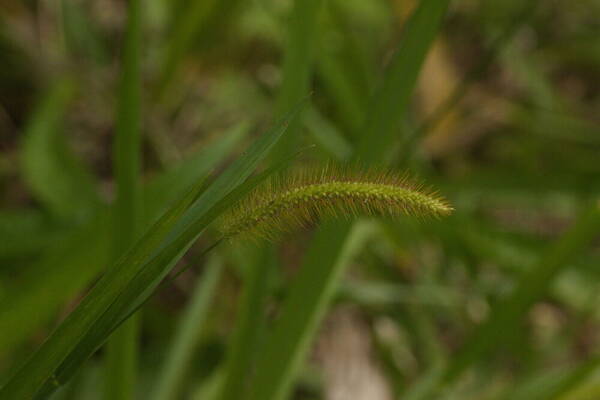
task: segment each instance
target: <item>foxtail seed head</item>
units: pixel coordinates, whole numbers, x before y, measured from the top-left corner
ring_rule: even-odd
[[[370,170],[365,172],[352,169],[335,167],[330,165],[321,169],[307,170],[275,178],[255,190],[238,204],[220,220],[220,229],[225,239],[240,235],[244,237],[274,239],[280,234],[298,227],[307,226],[325,217],[352,217],[366,215],[397,217],[407,215],[440,217],[450,214],[452,209],[448,203],[433,192],[413,182],[405,175],[400,175],[387,171]]]

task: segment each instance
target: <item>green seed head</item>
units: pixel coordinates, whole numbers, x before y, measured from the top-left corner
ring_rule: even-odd
[[[251,238],[262,238],[273,239],[282,233],[298,227],[307,226],[325,217],[387,216],[394,218],[405,215],[428,216],[440,217],[450,214],[452,209],[447,202],[432,192],[413,182],[404,175],[400,175],[387,171],[376,170],[358,171],[354,169],[336,167],[330,165],[321,169],[306,170],[278,177],[261,186],[240,202],[226,215],[220,220],[220,229],[224,237],[231,238],[240,235]]]

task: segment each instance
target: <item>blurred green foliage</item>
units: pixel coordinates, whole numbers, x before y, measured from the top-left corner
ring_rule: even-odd
[[[357,399],[535,399],[590,400],[600,398],[599,334],[600,140],[600,1],[357,0],[155,1],[146,2],[140,17],[139,66],[125,47],[128,2],[33,1],[4,0],[0,8],[0,386],[8,382],[56,327],[79,338],[75,342],[59,336],[49,342],[65,341],[63,360],[38,353],[18,379],[32,378],[37,367],[49,393],[53,388],[46,372],[70,379],[52,398],[95,399],[102,397],[106,375],[100,343],[141,303],[136,397],[157,399],[336,399],[349,392]],[[332,160],[352,160],[410,170],[451,200],[456,213],[441,221],[335,221],[281,238],[281,243],[222,243],[208,254],[204,252],[219,236],[205,225],[265,175],[238,187],[275,145],[260,169],[270,173],[287,163],[317,164]],[[121,241],[118,234],[134,228],[117,202],[118,173],[113,167],[118,156],[126,169],[135,167],[139,149],[142,168],[128,177],[136,184],[135,229],[146,238],[132,246],[131,234]],[[88,293],[87,302],[102,305],[90,332],[66,329],[83,311],[71,313]],[[135,132],[138,115],[142,143],[113,148],[115,131]],[[287,134],[277,120],[312,92]],[[147,298],[172,267],[185,271]],[[115,246],[131,250],[115,271]],[[127,84],[142,97],[127,97]],[[191,187],[203,193],[200,201],[190,194]],[[312,144],[295,160],[290,154]]]

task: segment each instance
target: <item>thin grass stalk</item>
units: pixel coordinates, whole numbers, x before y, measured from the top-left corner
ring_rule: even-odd
[[[216,396],[216,400],[235,400],[243,398],[248,385],[251,381],[251,365],[256,352],[263,320],[264,309],[269,293],[270,273],[276,266],[272,246],[261,245],[257,250],[257,254],[253,263],[249,264],[244,283],[244,291],[239,302],[239,315],[236,319],[236,325],[232,339],[229,344],[224,378],[221,384],[220,393]]]
[[[140,53],[141,31],[141,7],[140,0],[129,0],[127,25],[124,49],[124,57],[119,87],[116,133],[113,150],[116,181],[116,202],[115,211],[116,219],[114,237],[115,259],[125,252],[134,242],[140,227],[140,183],[139,179],[141,151],[140,127],[141,89]],[[138,352],[137,348],[139,324],[138,316],[128,321],[114,333],[107,346],[107,356],[105,366],[105,398],[112,400],[126,400],[134,398]]]
[[[308,95],[313,68],[313,61],[315,50],[315,39],[318,32],[317,21],[322,0],[295,0],[290,18],[283,63],[283,79],[277,101],[276,116],[282,115],[301,99]],[[290,131],[280,142],[274,152],[274,157],[279,157],[283,154],[291,154],[299,143],[298,132],[301,120],[297,120],[289,127]]]
[[[223,264],[219,256],[212,256],[209,261],[193,292],[192,297],[177,327],[175,336],[167,352],[167,357],[160,371],[157,384],[151,395],[151,400],[168,400],[176,398],[181,395],[180,387],[190,363],[201,332],[205,328],[209,312],[209,308],[214,298],[219,280],[222,272]]]

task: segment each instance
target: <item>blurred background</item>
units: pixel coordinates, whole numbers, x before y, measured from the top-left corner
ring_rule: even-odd
[[[357,250],[312,343],[294,386],[293,399],[600,399],[600,225],[598,216],[600,179],[600,1],[453,0],[429,51],[389,154],[381,155],[393,168],[408,170],[449,199],[456,212],[440,222],[359,220]],[[0,383],[31,353],[92,285],[112,258],[113,146],[127,4],[116,0],[1,0],[0,17]],[[294,99],[280,99],[292,0],[217,1],[151,0],[142,5],[142,161],[143,225],[147,226],[192,184],[236,158]],[[418,0],[323,0],[314,25],[305,28],[314,40],[309,86],[313,94],[297,128],[297,142],[286,146],[316,145],[303,153],[297,163],[315,164],[351,158],[375,91],[403,35],[403,28]],[[212,237],[210,232],[180,262],[191,268],[154,296],[142,312],[140,334],[139,398],[145,398],[160,371],[184,313],[194,303],[197,282],[211,264],[225,265],[203,327],[195,333],[185,374],[179,378],[178,398],[204,399],[226,354],[239,307],[244,271],[265,260],[263,253],[243,244],[228,244],[205,256],[200,251]],[[268,275],[272,293],[265,306],[267,321],[277,315],[277,304],[296,274],[312,232],[304,229],[272,245],[273,272]],[[63,398],[86,399],[102,398],[102,350],[87,363]]]

